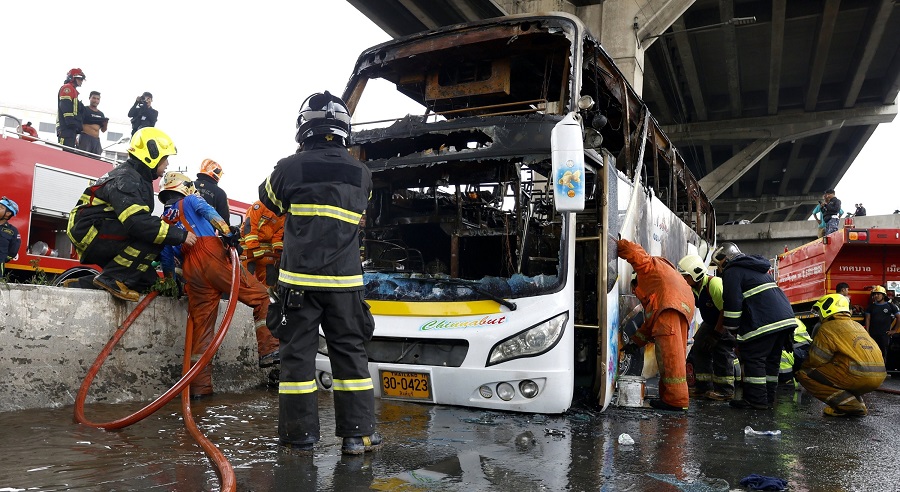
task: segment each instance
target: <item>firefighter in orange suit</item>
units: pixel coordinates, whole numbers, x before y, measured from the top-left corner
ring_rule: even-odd
[[[213,340],[215,322],[222,293],[231,291],[231,267],[223,240],[236,247],[239,238],[237,228],[230,228],[225,221],[195,190],[193,182],[182,173],[170,172],[163,177],[160,187],[159,200],[165,204],[163,219],[173,227],[192,232],[198,237],[194,246],[167,246],[162,250],[161,261],[164,274],[169,278],[173,277],[176,260],[180,260],[188,298],[189,322],[193,328],[192,360],[198,361]],[[269,303],[269,297],[265,287],[242,268],[241,272],[238,299],[253,309],[260,367],[269,367],[279,362],[279,342],[266,327],[266,319]],[[212,394],[211,366],[207,366],[190,385],[191,397],[200,397]]]
[[[811,394],[825,403],[824,414],[828,416],[865,416],[868,412],[861,396],[879,387],[886,378],[884,359],[878,346],[861,325],[851,319],[851,313],[848,299],[840,294],[829,294],[819,299],[811,309],[822,319],[822,324],[816,332],[809,350],[809,356],[795,376],[802,386]]]
[[[274,286],[277,280],[279,263],[283,246],[283,241],[285,217],[277,215],[266,207],[262,202],[257,200],[247,211],[242,230],[242,245],[243,249],[242,260],[244,267],[262,283],[268,286]]]
[[[638,244],[623,239],[618,241],[618,256],[631,264],[636,274],[637,284],[634,289],[634,293],[642,303],[645,313],[645,321],[626,345],[626,350],[630,350],[629,345],[643,346],[650,342],[655,343],[660,376],[659,385],[660,399],[649,399],[649,404],[655,409],[679,411],[687,410],[689,398],[686,376],[686,345],[689,324],[695,310],[695,301],[691,290],[673,264],[664,258],[650,255]]]

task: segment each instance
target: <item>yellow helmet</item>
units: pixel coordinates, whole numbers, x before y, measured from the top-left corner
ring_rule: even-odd
[[[844,296],[840,294],[829,294],[820,298],[812,307],[813,312],[817,313],[822,319],[826,319],[840,312],[850,312],[849,300]]]
[[[167,172],[163,177],[160,185],[159,200],[165,204],[171,197],[172,192],[185,196],[195,194],[196,190],[191,179],[182,173],[181,172]]]
[[[876,293],[880,293],[885,295],[886,296],[887,296],[887,292],[885,288],[883,286],[877,285],[875,286],[874,286],[872,290],[872,294]]]
[[[700,256],[694,254],[690,254],[683,257],[678,263],[678,272],[690,276],[695,282],[699,282],[703,277],[707,270],[705,264]]]
[[[170,137],[165,133],[154,127],[146,127],[140,129],[132,136],[128,153],[143,163],[151,169],[156,169],[162,159],[170,155],[176,155],[177,151],[175,146]]]

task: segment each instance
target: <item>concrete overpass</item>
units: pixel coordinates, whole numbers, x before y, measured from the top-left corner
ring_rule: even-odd
[[[579,16],[599,38],[683,154],[716,209],[719,223],[746,218],[755,222],[778,222],[807,219],[823,191],[836,186],[879,124],[892,121],[897,113],[896,101],[900,84],[900,9],[892,0],[632,0],[347,0],[393,37],[463,22],[516,13],[562,10]]]

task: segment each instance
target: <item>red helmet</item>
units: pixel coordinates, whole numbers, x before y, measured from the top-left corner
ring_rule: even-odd
[[[70,81],[77,77],[84,79],[86,79],[86,77],[83,71],[79,68],[73,68],[67,72],[67,81]]]

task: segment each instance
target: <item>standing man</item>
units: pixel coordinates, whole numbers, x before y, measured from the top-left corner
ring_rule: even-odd
[[[0,200],[0,277],[5,276],[5,263],[10,261],[18,257],[18,251],[21,245],[21,237],[17,228],[8,221],[18,213],[18,205],[12,200],[4,196]]]
[[[735,389],[734,382],[735,338],[724,329],[723,300],[722,296],[723,288],[722,279],[707,274],[707,267],[699,255],[687,255],[679,261],[678,266],[683,278],[692,289],[696,306],[700,313],[702,322],[694,337],[694,344],[691,351],[695,373],[697,393],[711,400],[724,401],[733,399]]]
[[[336,435],[343,438],[342,454],[361,454],[382,447],[382,437],[375,430],[373,382],[368,371],[368,358],[364,343],[372,337],[374,321],[363,296],[363,280],[358,241],[359,223],[367,205],[372,186],[371,171],[348,153],[344,143],[350,132],[350,115],[345,102],[327,92],[310,95],[304,102],[299,113],[296,138],[300,146],[298,153],[280,160],[272,173],[259,187],[260,201],[276,214],[287,215],[284,236],[285,247],[273,303],[270,307],[268,325],[280,342],[281,366],[279,393],[279,436],[282,450],[294,454],[311,454],[320,437],[315,374],[315,361],[318,345],[318,328],[320,324],[326,340],[333,376]]]
[[[618,256],[631,264],[636,274],[634,293],[644,307],[645,321],[625,346],[629,351],[628,344],[642,347],[652,341],[656,346],[656,356],[660,372],[659,385],[660,398],[648,400],[653,409],[683,411],[689,407],[689,396],[686,375],[686,344],[689,324],[695,309],[694,298],[690,289],[676,269],[667,259],[649,255],[640,245],[621,238],[617,244]]]
[[[189,316],[188,321],[192,327],[192,360],[197,361],[207,349],[213,340],[219,304],[223,293],[230,293],[232,268],[224,241],[230,246],[236,246],[239,239],[237,227],[230,228],[227,224],[203,198],[196,194],[192,181],[186,175],[176,172],[167,172],[163,178],[160,186],[159,199],[164,205],[163,220],[172,226],[196,234],[197,242],[193,245],[166,245],[161,252],[162,269],[166,278],[174,278],[176,259],[181,263],[187,293]],[[278,363],[279,342],[272,335],[266,325],[266,317],[269,304],[269,297],[265,287],[242,268],[239,281],[238,299],[246,305],[252,307],[260,368],[269,367]],[[190,385],[191,398],[197,398],[213,394],[212,377],[212,365],[207,365]]]
[[[836,231],[839,227],[839,219],[843,211],[842,212],[841,200],[835,197],[835,189],[828,189],[824,196],[824,203],[822,207],[822,211],[823,219],[826,224],[824,235],[830,234]]]
[[[168,156],[177,154],[175,145],[165,133],[155,128],[144,128],[135,133],[130,143],[128,160],[111,170],[86,189],[75,208],[70,212],[67,234],[79,255],[82,264],[98,264],[104,271],[92,280],[92,286],[106,290],[116,297],[128,301],[139,301],[140,293],[152,286],[158,277],[152,263],[158,256],[164,245],[195,244],[198,238],[192,233],[169,225],[159,217],[152,215],[154,204],[153,181],[164,174],[168,164]]]
[[[891,334],[896,328],[900,319],[900,308],[887,300],[887,290],[882,286],[878,285],[873,288],[870,299],[870,303],[865,310],[865,328],[880,349],[886,360],[888,349]]]
[[[77,88],[81,86],[86,77],[83,71],[79,68],[74,68],[68,71],[64,84],[58,91],[58,110],[56,128],[58,143],[75,149],[77,137],[82,131],[82,116],[84,106],[78,98],[79,94]]]
[[[792,334],[797,322],[787,297],[768,273],[771,264],[764,257],[757,255],[744,255],[733,242],[725,242],[713,253],[713,261],[722,268],[724,327],[736,335],[738,350],[744,367],[743,376],[743,399],[729,401],[732,407],[740,409],[766,409],[774,406],[777,389],[782,349],[790,346]]]
[[[283,247],[283,239],[285,218],[275,214],[260,201],[256,201],[247,211],[242,233],[242,242],[245,268],[251,273],[262,283],[268,286],[275,286],[278,275],[278,268]]]
[[[197,179],[195,183],[198,192],[216,211],[226,222],[230,222],[230,211],[226,192],[218,185],[219,180],[224,176],[224,172],[221,166],[215,161],[211,159],[204,159],[201,164],[200,171],[197,175]]]
[[[153,95],[149,92],[144,92],[142,95],[137,97],[134,104],[128,112],[128,116],[131,120],[132,128],[132,136],[140,129],[147,127],[154,127],[157,121],[158,115],[158,111],[152,108]]]
[[[100,101],[100,93],[97,91],[90,91],[89,106],[84,108],[82,132],[79,137],[78,144],[78,148],[84,151],[99,155],[103,152],[99,136],[101,131],[105,133],[107,130],[108,119],[104,116],[103,112],[98,109],[98,105]]]
[[[857,322],[851,319],[850,307],[845,297],[838,294],[828,294],[817,300],[812,309],[820,318],[822,322],[813,339],[808,358],[796,375],[799,382],[812,395],[826,404],[823,415],[857,417],[868,415],[867,408],[861,397],[879,387],[886,377],[884,360],[875,343]]]

